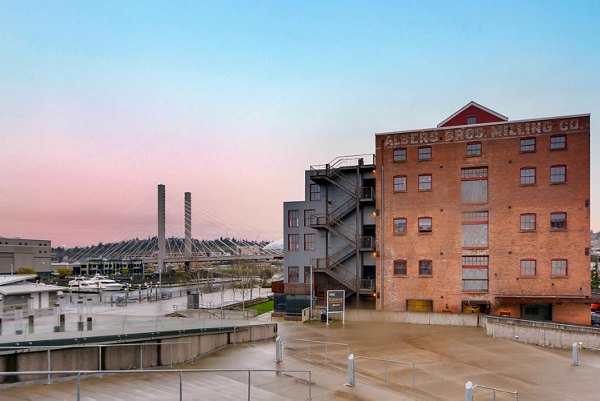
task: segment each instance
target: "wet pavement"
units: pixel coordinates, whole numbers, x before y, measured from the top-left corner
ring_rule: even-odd
[[[272,319],[279,323],[279,334],[284,340],[284,357],[281,363],[275,363],[275,345],[273,340],[227,346],[200,359],[193,364],[176,368],[208,368],[295,369],[312,371],[312,400],[449,400],[463,401],[465,382],[519,392],[519,400],[591,401],[600,399],[600,351],[582,350],[580,356],[580,366],[571,366],[571,350],[545,348],[486,336],[484,328],[372,323],[334,322],[328,326],[321,322],[301,323]],[[145,375],[107,375],[102,378],[92,377],[82,381],[82,400],[179,400],[179,383],[164,372],[163,376]],[[199,376],[184,378],[184,400],[247,400],[247,375],[243,373],[204,373]],[[253,373],[251,400],[307,400],[307,378],[301,373]],[[75,400],[74,385],[72,380],[62,383],[38,384],[0,389],[0,400]],[[384,383],[384,362],[366,359],[356,359],[357,374],[355,387],[347,386],[347,348],[342,345],[329,345],[326,350],[324,344],[303,342],[295,339],[345,343],[355,356],[415,363],[415,387],[411,386],[412,372],[410,366],[388,363],[387,384]],[[183,298],[150,303],[95,311],[108,316],[117,314],[155,316],[174,311],[174,305],[184,303]],[[475,401],[494,400],[492,393],[480,388],[475,391]],[[515,400],[514,395],[497,393],[495,400]],[[271,321],[269,314],[258,317],[256,321]]]

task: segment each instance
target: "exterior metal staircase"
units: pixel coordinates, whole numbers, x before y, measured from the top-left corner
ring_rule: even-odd
[[[345,245],[338,249],[330,256],[323,258],[319,258],[314,261],[315,271],[326,274],[347,288],[346,297],[359,292],[361,285],[357,284],[357,280],[355,268],[350,268],[343,264],[359,251],[368,251],[374,249],[374,239],[370,237],[357,237],[357,231],[359,227],[349,225],[344,222],[346,218],[356,212],[361,202],[374,202],[374,188],[360,186],[360,180],[351,178],[344,174],[344,170],[353,171],[358,166],[364,166],[366,160],[368,164],[374,164],[373,155],[357,155],[336,158],[326,165],[310,166],[310,179],[316,183],[327,183],[335,186],[349,196],[335,205],[328,204],[326,214],[315,215],[311,222],[310,227],[317,229],[323,229],[345,241]]]
[[[346,292],[346,298],[356,292],[356,276],[353,271],[350,271],[343,265],[334,261],[331,257],[326,258],[317,258],[314,262],[315,272],[323,272],[337,281],[348,289]]]

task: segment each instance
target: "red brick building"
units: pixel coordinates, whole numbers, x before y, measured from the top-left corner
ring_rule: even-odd
[[[590,217],[590,114],[513,121],[472,101],[434,129],[376,134],[377,188],[376,216],[378,229],[377,274],[377,308],[387,310],[468,312],[473,311],[538,320],[585,324],[590,324]]]

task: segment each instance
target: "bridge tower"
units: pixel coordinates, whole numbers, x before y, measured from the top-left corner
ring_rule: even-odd
[[[159,183],[158,188],[158,254],[158,262],[159,278],[159,282],[161,282],[162,274],[164,267],[164,263],[166,251],[165,238],[165,197],[166,199],[165,190],[165,185]]]
[[[191,193],[186,191],[184,195],[185,203],[184,209],[185,214],[184,218],[185,222],[185,256],[188,258],[192,256],[192,247],[191,243],[192,231],[191,205]]]

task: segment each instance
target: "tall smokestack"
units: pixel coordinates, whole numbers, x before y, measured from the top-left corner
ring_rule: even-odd
[[[192,247],[191,243],[192,231],[192,227],[191,204],[191,193],[186,191],[184,195],[185,203],[185,257],[192,257]]]

